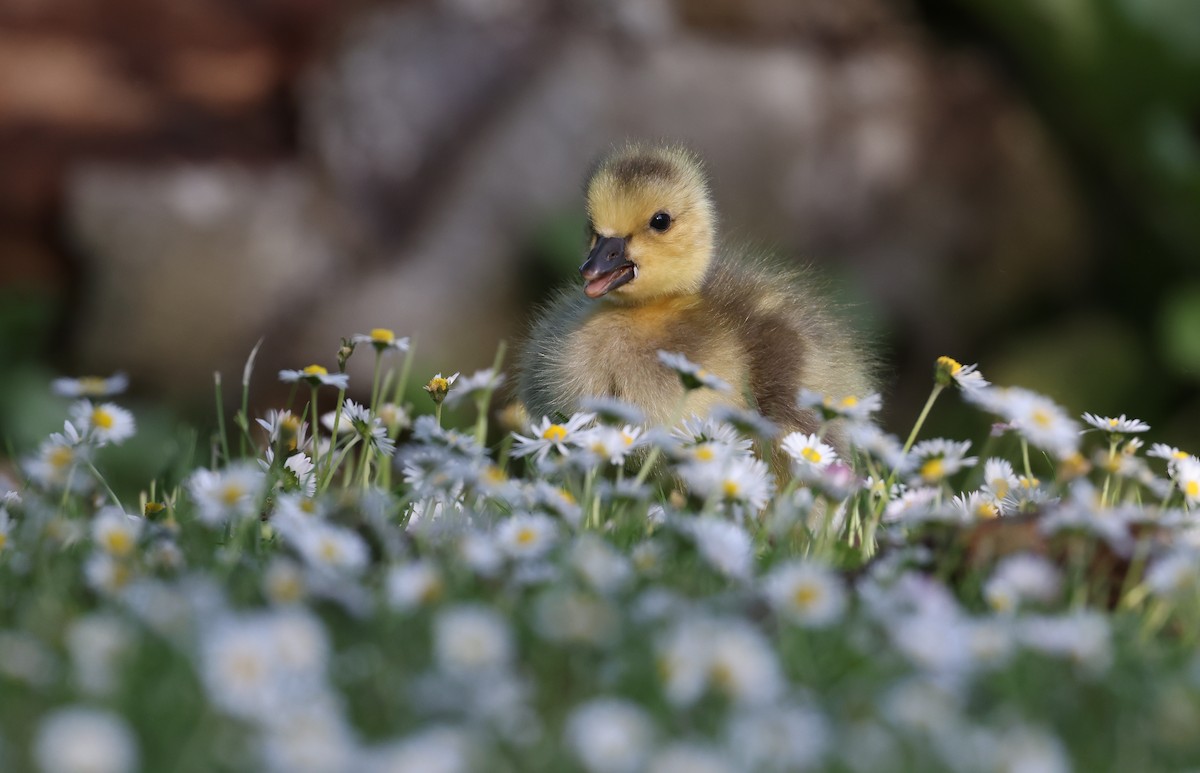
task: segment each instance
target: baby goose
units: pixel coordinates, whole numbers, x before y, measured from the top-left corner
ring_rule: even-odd
[[[676,146],[628,144],[599,162],[585,184],[591,250],[580,269],[585,286],[563,290],[542,313],[521,356],[519,395],[532,417],[572,414],[585,398],[606,395],[641,406],[650,422],[665,423],[682,418],[677,414],[705,416],[718,402],[755,409],[787,431],[816,429],[818,417],[796,406],[796,395],[801,386],[837,399],[864,395],[869,389],[866,360],[853,335],[828,312],[828,304],[806,282],[803,273],[772,266],[762,260],[715,252],[716,215],[702,164],[693,153]],[[700,388],[685,396],[679,377],[658,360],[658,350],[679,352],[735,387],[729,394]]]

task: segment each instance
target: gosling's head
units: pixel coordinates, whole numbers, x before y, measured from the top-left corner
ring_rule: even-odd
[[[589,253],[580,270],[585,282],[584,292],[591,298],[605,297],[616,302],[639,303],[658,298],[695,292],[699,289],[712,258],[715,228],[714,210],[702,164],[694,154],[678,146],[628,144],[601,160],[585,185],[590,242]]]

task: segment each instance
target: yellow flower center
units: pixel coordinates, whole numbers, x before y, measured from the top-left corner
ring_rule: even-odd
[[[945,369],[951,375],[957,374],[963,367],[959,362],[952,358],[947,356],[942,356],[937,358],[937,365],[940,367]]]
[[[484,475],[489,482],[496,483],[503,483],[506,479],[504,472],[494,465],[490,465],[485,468]]]
[[[221,502],[227,506],[231,506],[237,503],[245,493],[245,489],[238,483],[229,483],[222,489],[220,497]]]
[[[63,468],[71,464],[74,459],[74,452],[70,447],[64,446],[57,446],[48,454],[48,460],[53,467],[59,469]]]
[[[712,666],[710,670],[710,676],[714,684],[723,690],[728,691],[734,686],[734,682],[733,673],[728,664],[722,661],[717,661]]]
[[[309,515],[315,514],[317,509],[315,500],[310,499],[302,499],[299,504],[299,509],[303,512]]]
[[[981,502],[975,512],[976,517],[983,519],[992,519],[999,516],[999,510],[995,505],[989,502]]]
[[[1118,424],[1118,420],[1114,418],[1109,418],[1108,421],[1109,426],[1115,428]]]
[[[4,532],[0,532],[0,550],[3,550],[7,543],[8,539],[8,534]]]
[[[722,489],[726,497],[734,498],[740,493],[740,487],[736,481],[732,480],[725,480],[722,485]]]
[[[448,378],[436,376],[432,378],[427,386],[427,389],[432,392],[447,392],[449,388]]]
[[[694,454],[696,458],[701,461],[712,461],[715,457],[715,453],[711,447],[706,445],[703,445],[696,448]]]
[[[559,489],[559,493],[566,502],[573,505],[576,501],[573,495],[568,491],[564,489]]]
[[[1009,492],[1009,485],[1007,479],[1003,478],[995,478],[990,484],[993,492],[996,497],[1001,499],[1007,496]]]
[[[634,441],[634,437],[628,433],[622,431],[621,436],[623,443],[627,446],[631,445]]]
[[[145,516],[149,517],[157,514],[161,512],[165,509],[165,504],[158,502],[148,501],[145,505],[143,511]]]
[[[331,539],[326,539],[321,544],[319,553],[322,559],[331,563],[338,559],[340,552],[337,543]]]
[[[819,464],[822,460],[822,455],[815,448],[807,447],[801,451],[801,456],[808,461],[814,464]]]
[[[1044,429],[1050,427],[1052,423],[1052,417],[1045,411],[1041,409],[1036,409],[1031,416],[1032,421],[1039,427]]]
[[[945,467],[943,458],[931,458],[924,463],[920,469],[920,473],[923,479],[930,482],[935,482],[941,480],[945,474]]]
[[[537,537],[536,531],[531,528],[525,527],[518,530],[515,538],[518,545],[526,546],[536,541]]]
[[[562,442],[566,437],[569,431],[563,425],[557,424],[551,424],[548,428],[544,430],[541,437],[554,443]]]
[[[374,343],[390,344],[395,341],[395,335],[392,330],[383,328],[375,328],[370,331],[370,337]]]
[[[1187,497],[1194,499],[1200,497],[1200,483],[1195,480],[1188,480],[1184,487],[1184,491]]]
[[[110,412],[101,407],[96,407],[91,414],[91,421],[94,426],[104,430],[112,429],[114,422],[114,417]]]
[[[117,556],[123,556],[128,555],[133,546],[133,541],[128,532],[121,530],[114,530],[109,532],[105,535],[103,540],[106,550],[110,553]]]
[[[856,406],[859,401],[857,397],[853,396],[848,396],[843,398],[840,405],[844,408],[852,408]]]
[[[1178,460],[1182,460],[1187,458],[1190,455],[1184,451],[1180,450],[1177,450],[1172,453],[1172,458]]]
[[[79,378],[77,381],[81,395],[101,396],[107,392],[107,384],[104,378],[92,376]]]
[[[601,454],[601,455],[605,453],[606,449],[603,443],[597,441],[591,445],[591,449],[594,453]]]
[[[1020,476],[1019,481],[1021,487],[1028,490],[1036,487],[1041,483],[1036,477],[1032,478],[1024,476]]]
[[[807,609],[819,598],[819,590],[813,586],[808,584],[804,584],[797,587],[792,594],[792,601],[795,606],[803,610]]]
[[[427,604],[437,601],[443,595],[443,585],[439,579],[434,579],[426,584],[419,595],[420,601]]]
[[[319,376],[328,375],[328,372],[326,368],[319,365],[313,364],[304,368],[302,372],[306,375],[312,376],[316,375]]]
[[[303,586],[297,573],[288,572],[282,573],[272,581],[270,588],[271,596],[278,602],[285,603],[298,600],[302,596]]]

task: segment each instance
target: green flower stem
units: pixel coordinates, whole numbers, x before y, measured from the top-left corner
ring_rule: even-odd
[[[401,371],[395,387],[393,402],[399,405],[403,405],[403,399],[411,371],[415,349],[415,340],[407,350],[401,367]]]
[[[635,480],[635,487],[640,486],[645,482],[658,459],[661,454],[661,449],[659,445],[655,445],[647,455]],[[664,426],[669,428],[675,426],[681,421],[690,390],[685,389],[684,393],[673,413],[671,421]]]
[[[369,407],[370,415],[373,418],[376,414],[380,389],[380,382],[382,358],[382,351],[376,350],[372,381],[372,389]]]
[[[214,376],[215,398],[217,411],[218,429],[218,435],[223,454],[227,463],[230,459],[230,452],[228,443],[223,404],[222,385],[221,375],[219,371],[214,371]]]
[[[317,394],[318,388],[315,384],[311,386],[311,403],[310,401],[313,450],[313,456],[314,470],[319,469],[320,458],[318,428],[319,426],[319,417],[317,405]],[[333,446],[331,443],[331,457],[332,455]]]
[[[84,462],[97,480],[102,485],[113,502],[124,512],[125,509],[120,500],[90,459],[85,458]]]
[[[1023,437],[1021,441],[1022,458],[1026,479],[1031,487],[1035,478],[1034,478],[1031,467],[1028,443]]]

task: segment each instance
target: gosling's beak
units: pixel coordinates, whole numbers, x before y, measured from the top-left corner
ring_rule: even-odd
[[[626,244],[624,239],[617,237],[604,237],[599,239],[579,271],[586,282],[584,290],[589,297],[597,298],[637,277],[637,266],[627,259],[625,254]]]

